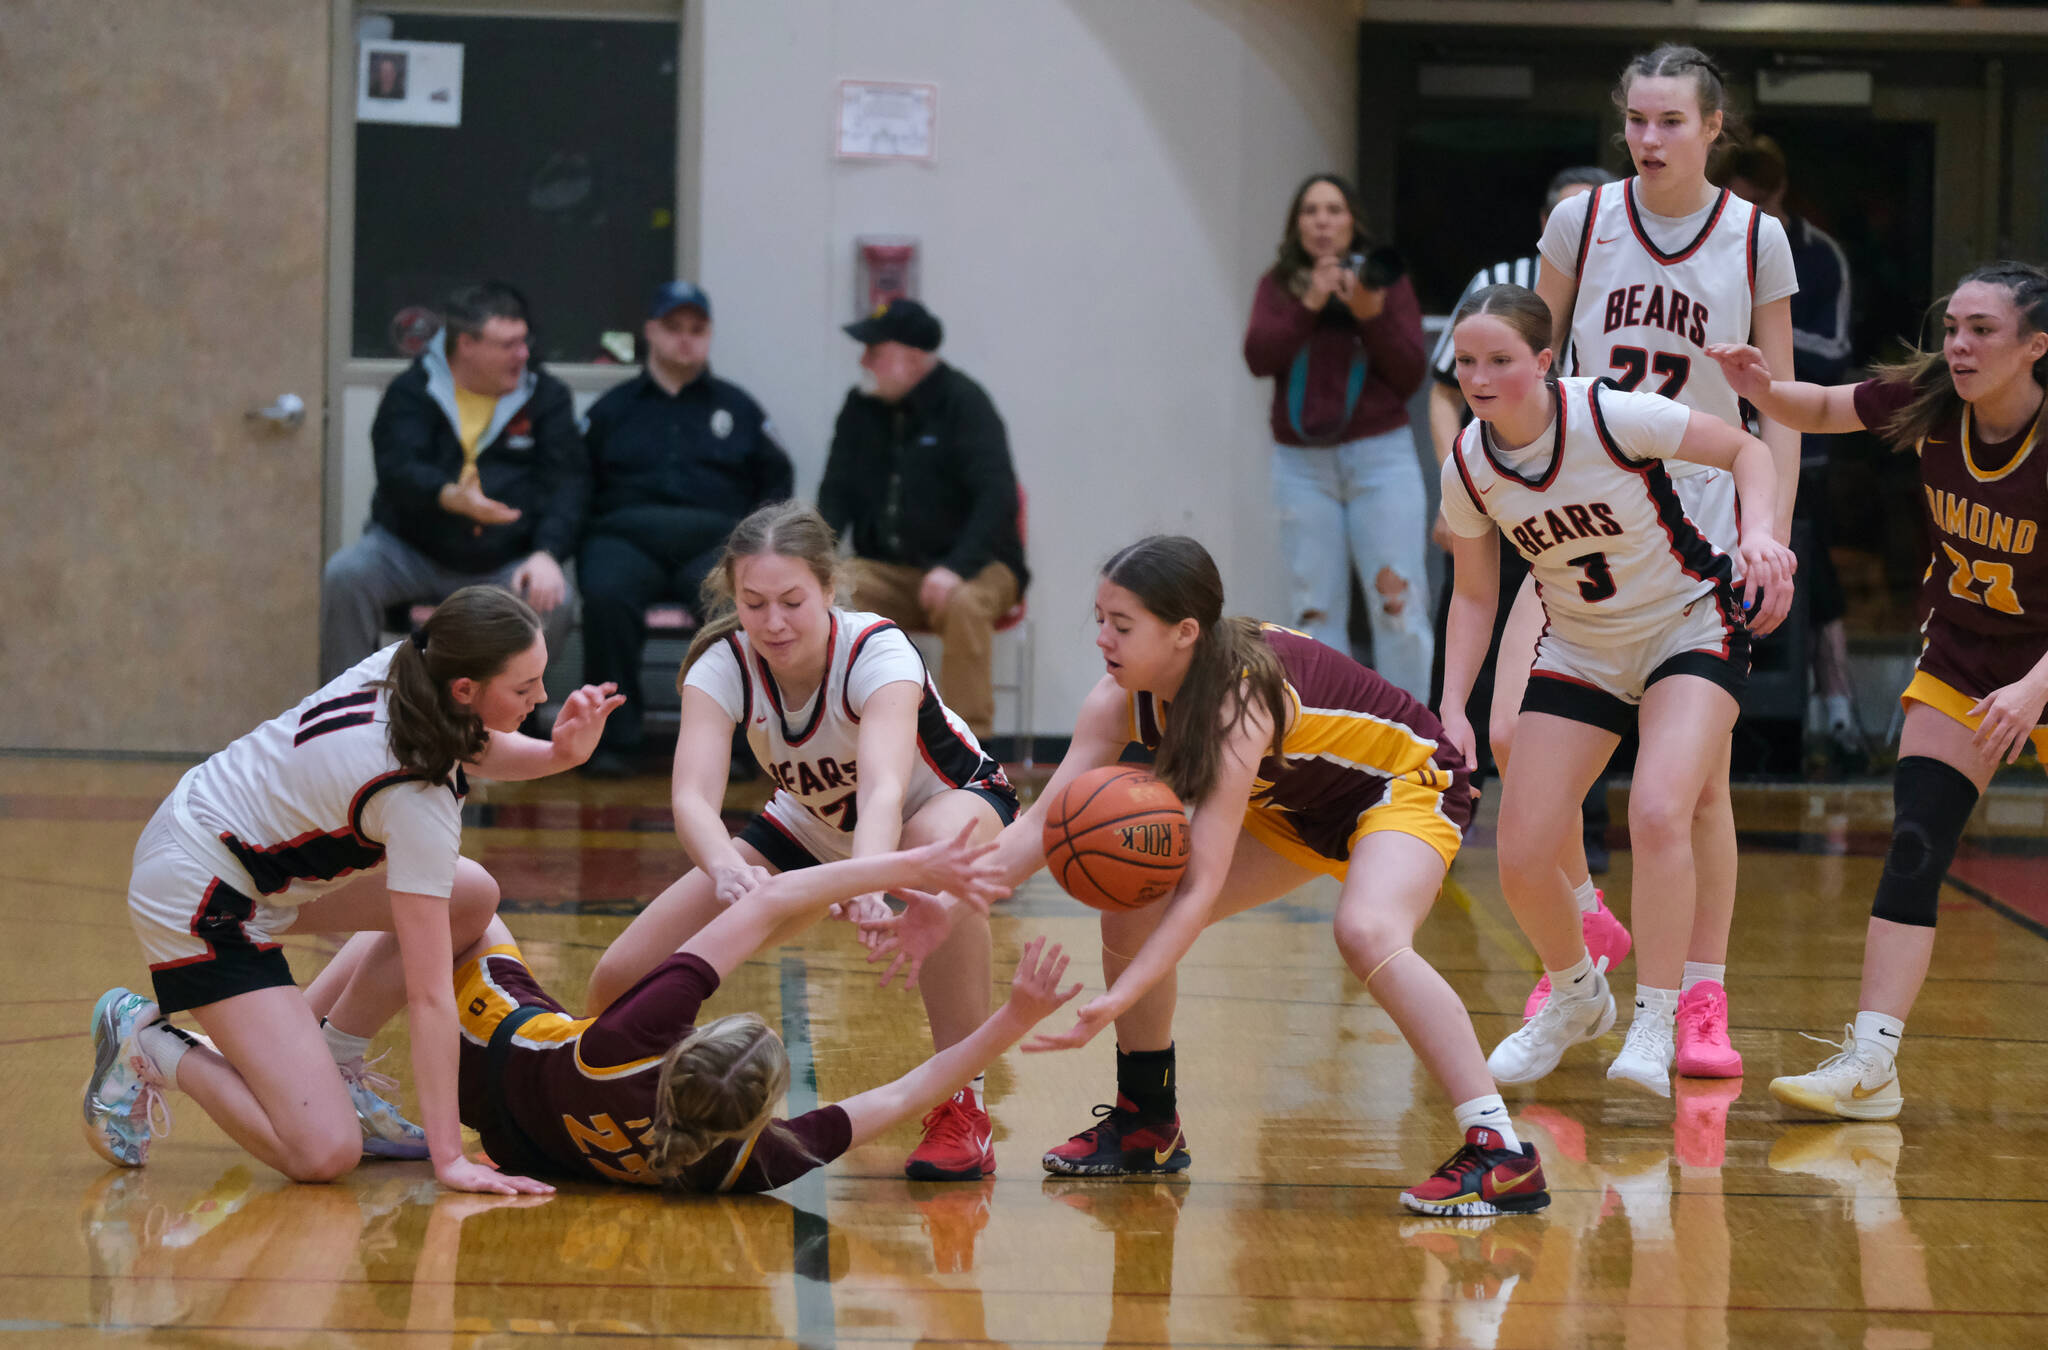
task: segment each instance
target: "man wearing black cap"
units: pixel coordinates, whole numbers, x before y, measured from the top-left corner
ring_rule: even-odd
[[[584,772],[601,777],[631,773],[642,730],[640,673],[647,606],[667,599],[696,607],[700,588],[733,525],[758,506],[791,496],[794,470],[763,410],[743,389],[710,373],[711,303],[699,286],[674,280],[655,290],[643,328],[647,356],[643,373],[605,393],[589,410],[586,437],[593,482],[589,521],[579,555],[586,679],[615,683],[628,700],[614,714]]]
[[[1019,492],[1002,421],[981,385],[937,358],[943,330],[939,320],[915,300],[895,298],[843,331],[864,345],[862,386],[849,392],[838,419],[819,494],[820,512],[836,531],[852,530],[857,606],[887,616],[907,628],[935,631],[944,641],[939,695],[980,738],[988,736],[994,719],[991,653],[994,626],[1017,602],[1029,580],[1019,530]]]

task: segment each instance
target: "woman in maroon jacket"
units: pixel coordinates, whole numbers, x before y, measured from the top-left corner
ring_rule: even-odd
[[[1346,631],[1350,570],[1354,562],[1370,603],[1374,664],[1383,678],[1426,701],[1434,652],[1425,569],[1427,496],[1405,404],[1421,385],[1427,361],[1418,305],[1409,282],[1377,264],[1354,191],[1336,174],[1316,174],[1295,192],[1275,264],[1260,278],[1243,347],[1252,374],[1273,379],[1274,488],[1293,593],[1291,624],[1339,651],[1350,651]]]

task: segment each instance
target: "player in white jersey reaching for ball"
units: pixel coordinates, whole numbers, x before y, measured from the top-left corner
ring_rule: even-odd
[[[950,839],[971,824],[975,838],[991,838],[1017,815],[1017,797],[1000,767],[939,698],[921,658],[899,626],[879,616],[836,607],[838,554],[832,530],[811,506],[786,501],[759,509],[736,526],[706,585],[707,608],[718,615],[693,640],[680,676],[682,712],[671,792],[677,833],[696,868],[657,896],[601,958],[590,985],[590,1011],[602,1011],[730,904],[772,873]],[[989,1016],[992,972],[987,914],[971,906],[925,968],[921,986],[936,1051],[973,1034]],[[970,1180],[994,1173],[992,1133],[978,1078],[926,1117],[923,1140],[904,1168],[914,1180]],[[754,754],[776,785],[767,807],[734,838],[720,815],[735,726],[743,726]],[[878,893],[841,906],[841,918],[873,920],[890,912]]]
[[[1457,372],[1476,420],[1456,440],[1443,472],[1443,511],[1454,538],[1457,583],[1449,619],[1441,719],[1447,736],[1470,758],[1474,741],[1463,704],[1485,652],[1497,599],[1495,550],[1504,534],[1529,561],[1545,620],[1521,708],[1518,748],[1504,775],[1498,846],[1504,896],[1543,961],[1551,996],[1488,1060],[1498,1081],[1525,1084],[1547,1075],[1571,1045],[1603,1035],[1615,1017],[1602,959],[1589,951],[1560,867],[1584,792],[1631,725],[1641,739],[1629,808],[1644,981],[1676,978],[1698,887],[1691,832],[1693,807],[1737,714],[1737,697],[1747,676],[1749,633],[1771,631],[1790,609],[1793,557],[1771,534],[1777,484],[1771,449],[1728,423],[1653,393],[1623,391],[1604,379],[1554,377],[1549,309],[1535,293],[1509,284],[1470,296],[1452,321]],[[1751,625],[1738,607],[1733,561],[1689,519],[1665,462],[1682,460],[1728,471],[1747,509],[1741,544],[1743,608],[1764,600]],[[1668,1097],[1672,1052],[1672,1012],[1639,1004],[1610,1076]]]
[[[1791,297],[1798,289],[1786,235],[1780,222],[1706,179],[1708,158],[1730,129],[1722,75],[1711,59],[1692,47],[1664,45],[1629,62],[1614,93],[1636,174],[1551,214],[1539,246],[1542,262],[1537,289],[1553,315],[1552,349],[1571,352],[1573,375],[1607,375],[1624,391],[1645,389],[1742,428],[1740,403],[1703,347],[1724,340],[1754,341],[1774,362],[1792,359]],[[1693,830],[1700,891],[1679,964],[1668,971],[1649,952],[1670,946],[1672,936],[1640,932],[1643,922],[1661,923],[1669,912],[1653,906],[1635,909],[1639,1005],[1675,1023],[1674,1065],[1683,1076],[1740,1077],[1743,1064],[1729,1037],[1725,962],[1736,887],[1736,839],[1728,783],[1729,743],[1721,743],[1695,808]],[[1501,642],[1489,732],[1496,760],[1511,757],[1522,686],[1544,617],[1531,586],[1524,584]],[[1726,471],[1676,460],[1667,470],[1689,517],[1741,572],[1733,482]],[[1565,885],[1576,895],[1589,948],[1616,961],[1629,946],[1626,932],[1599,900],[1577,840],[1564,849]],[[1799,464],[1799,438],[1785,427],[1765,421],[1759,433],[1772,452],[1777,486],[1775,536],[1787,541]],[[1550,988],[1541,980],[1524,1008],[1533,1017]]]
[[[86,1140],[110,1163],[144,1165],[152,1138],[169,1128],[162,1092],[174,1086],[191,1096],[226,1133],[260,1160],[297,1181],[328,1181],[351,1170],[364,1154],[432,1159],[437,1179],[452,1190],[542,1192],[551,1187],[468,1161],[457,1115],[457,1026],[448,966],[485,931],[497,908],[498,886],[479,864],[458,856],[466,770],[497,780],[531,779],[584,763],[619,700],[609,686],[580,688],[567,699],[548,743],[517,734],[518,725],[545,697],[546,648],[535,612],[508,591],[477,585],[453,593],[413,637],[381,650],[188,772],[141,833],[128,894],[131,920],[150,960],[156,1002],[118,987],[102,996],[93,1012],[94,1068],[84,1094]],[[406,1122],[373,1089],[386,1080],[363,1063],[369,1039],[401,1007],[408,1009],[413,1064],[425,1130]],[[301,995],[276,938],[283,933],[357,933]],[[210,1045],[163,1019],[189,1009]]]

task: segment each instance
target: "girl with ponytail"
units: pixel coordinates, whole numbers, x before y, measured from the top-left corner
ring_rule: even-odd
[[[543,700],[547,653],[536,614],[510,592],[478,585],[451,594],[418,633],[382,650],[187,773],[137,843],[129,894],[131,917],[150,961],[155,1000],[119,987],[99,999],[92,1020],[95,1061],[82,1106],[86,1141],[112,1164],[139,1167],[170,1121],[163,1093],[176,1086],[258,1159],[297,1181],[333,1180],[366,1156],[431,1159],[438,1180],[452,1189],[512,1194],[552,1188],[470,1162],[463,1153],[457,1107],[455,1007],[445,974],[453,952],[470,946],[494,919],[499,889],[482,867],[458,855],[468,772],[495,779],[529,779],[584,763],[618,699],[609,685],[571,693],[546,743],[517,734],[520,723]],[[409,1011],[413,1066],[426,1128],[406,1122],[378,1090],[396,1085],[364,1062],[369,1039],[401,1007]],[[283,933],[355,933],[302,995],[276,938]],[[166,1020],[190,1010],[207,1043]]]
[[[694,640],[678,676],[682,712],[671,794],[677,833],[695,868],[656,897],[603,956],[591,977],[589,1007],[601,1012],[729,905],[773,875],[953,837],[964,826],[989,839],[1015,816],[1018,800],[1001,768],[941,700],[918,652],[898,626],[880,615],[839,608],[839,559],[834,533],[813,507],[792,500],[760,508],[737,524],[703,588],[709,622]],[[980,1027],[990,1007],[991,947],[986,915],[976,910],[955,928],[922,989],[935,1049],[945,1049]],[[977,1079],[932,1115],[904,1170],[915,1180],[976,1180],[994,1170],[991,1128]],[[736,727],[776,786],[762,813],[733,836],[721,811]],[[878,892],[851,897],[834,912],[850,920],[875,920],[891,913]]]
[[[1460,756],[1428,709],[1372,671],[1298,632],[1223,613],[1224,591],[1215,563],[1200,543],[1187,537],[1153,535],[1117,552],[1101,570],[1095,596],[1096,643],[1107,669],[1081,706],[1067,755],[1033,806],[1000,836],[996,856],[1000,881],[1013,886],[1045,863],[1041,831],[1048,806],[1073,779],[1138,747],[1153,753],[1155,771],[1192,809],[1191,861],[1175,892],[1149,907],[1100,916],[1106,993],[1082,1007],[1070,1031],[1034,1037],[1027,1051],[1077,1048],[1114,1023],[1118,1087],[1113,1104],[1095,1107],[1098,1122],[1043,1155],[1048,1172],[1087,1175],[1178,1172],[1191,1162],[1175,1101],[1175,967],[1207,925],[1295,890],[1320,873],[1343,883],[1334,929],[1338,949],[1449,1096],[1463,1142],[1441,1169],[1400,1196],[1404,1206],[1421,1213],[1486,1214],[1540,1210],[1549,1199],[1535,1150],[1517,1139],[1458,994],[1411,946],[1469,826],[1475,797]],[[930,938],[907,911],[896,948],[912,966]]]
[[[1857,384],[1826,387],[1772,377],[1786,367],[1754,347],[1727,343],[1708,348],[1737,392],[1769,416],[1801,432],[1873,431],[1919,459],[1933,549],[1920,600],[1924,642],[1913,677],[1901,696],[1904,718],[1895,777],[1893,837],[1868,922],[1858,1010],[1838,1051],[1810,1073],[1773,1079],[1771,1094],[1798,1110],[1848,1119],[1889,1120],[1904,1103],[1896,1062],[1905,1024],[1930,965],[1941,882],[1981,793],[2001,763],[2014,763],[2029,741],[2048,760],[2048,554],[2038,537],[2048,518],[2048,480],[2038,459],[2048,423],[2048,272],[2032,264],[2002,260],[1971,270],[1942,303],[1943,342]]]

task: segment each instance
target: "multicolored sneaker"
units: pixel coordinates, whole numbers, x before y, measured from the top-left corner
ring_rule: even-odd
[[[1681,1167],[1696,1169],[1720,1168],[1725,1160],[1728,1109],[1740,1095],[1742,1084],[1739,1078],[1680,1078],[1674,1085],[1676,1100],[1676,1116],[1674,1128],[1674,1150]]]
[[[1819,1114],[1854,1120],[1881,1121],[1896,1119],[1904,1103],[1894,1056],[1858,1041],[1852,1025],[1845,1026],[1845,1038],[1836,1053],[1807,1074],[1774,1078],[1768,1086],[1773,1097],[1788,1105]],[[1836,1044],[1810,1035],[1806,1038],[1828,1046]]]
[[[1169,1120],[1147,1119],[1130,1100],[1119,1092],[1114,1105],[1097,1105],[1091,1109],[1100,1122],[1043,1154],[1042,1164],[1047,1171],[1065,1175],[1136,1175],[1181,1172],[1189,1167],[1191,1158],[1177,1113]]]
[[[974,1269],[977,1237],[987,1224],[996,1182],[992,1175],[971,1186],[950,1186],[934,1190],[913,1200],[931,1244],[935,1272],[942,1274],[967,1273]]]
[[[82,1129],[89,1146],[107,1161],[121,1167],[140,1167],[145,1163],[152,1138],[167,1135],[171,1122],[169,1107],[163,1095],[164,1081],[136,1043],[135,1033],[161,1016],[155,1002],[118,986],[99,997],[92,1014],[94,1068],[84,1088]]]
[[[1597,961],[1606,957],[1606,970],[1614,971],[1632,948],[1632,938],[1628,930],[1604,905],[1604,891],[1596,889],[1597,904],[1594,910],[1581,913],[1582,932],[1587,951]],[[1523,1016],[1525,1021],[1533,1018],[1550,996],[1551,988],[1549,977],[1546,973],[1539,980],[1526,1001]]]
[[[1497,1084],[1516,1085],[1538,1081],[1556,1068],[1566,1048],[1601,1037],[1612,1027],[1616,1016],[1615,1003],[1605,977],[1605,958],[1595,957],[1593,972],[1585,979],[1585,992],[1577,997],[1547,999],[1538,1012],[1497,1046],[1488,1057],[1488,1068]]]
[[[992,1147],[992,1123],[985,1110],[974,1103],[971,1087],[962,1089],[923,1117],[924,1138],[905,1163],[904,1174],[912,1180],[951,1181],[971,1181],[995,1174],[996,1165]]]
[[[1675,1070],[1680,1076],[1704,1078],[1740,1078],[1743,1073],[1742,1057],[1732,1044],[1729,1033],[1728,998],[1725,988],[1716,981],[1702,981],[1680,995],[1676,1016],[1676,1043]]]
[[[1503,1147],[1500,1134],[1483,1126],[1474,1126],[1466,1131],[1465,1142],[1425,1181],[1400,1193],[1400,1203],[1415,1213],[1443,1216],[1476,1216],[1532,1212],[1548,1206],[1550,1198],[1535,1148],[1525,1142],[1517,1151]]]
[[[380,1094],[398,1089],[397,1079],[372,1068],[385,1056],[381,1054],[372,1060],[357,1059],[337,1065],[356,1111],[363,1138],[364,1157],[421,1161],[431,1156],[423,1129],[403,1117],[398,1107]]]

